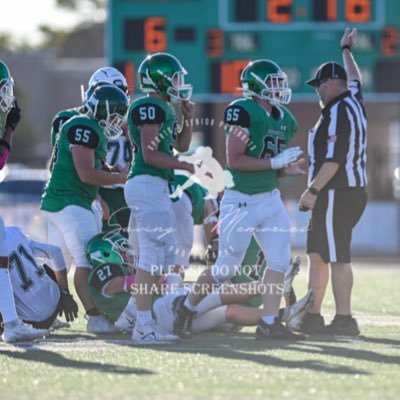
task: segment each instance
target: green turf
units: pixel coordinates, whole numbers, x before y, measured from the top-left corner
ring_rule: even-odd
[[[73,323],[72,329],[58,331],[45,340],[29,345],[12,346],[0,344],[0,400],[19,399],[120,399],[296,399],[398,399],[400,392],[400,297],[399,292],[400,270],[382,265],[371,268],[363,266],[356,268],[356,284],[354,294],[354,313],[359,319],[363,335],[356,338],[315,337],[296,344],[284,344],[278,343],[273,346],[255,341],[253,337],[253,329],[249,328],[233,335],[209,333],[196,336],[193,340],[170,346],[153,348],[134,348],[130,344],[128,335],[108,335],[100,337],[85,333],[83,317]],[[303,269],[295,283],[296,291],[301,292],[306,288],[306,273]],[[328,318],[332,313],[332,298],[329,293],[324,311]]]

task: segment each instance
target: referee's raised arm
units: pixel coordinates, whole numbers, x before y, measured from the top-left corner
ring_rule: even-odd
[[[352,48],[355,42],[356,42],[357,32],[356,28],[351,29],[346,28],[340,43],[342,49],[343,61],[344,65],[347,75],[348,81],[357,80],[362,84],[362,77],[359,69],[354,57],[352,53]]]

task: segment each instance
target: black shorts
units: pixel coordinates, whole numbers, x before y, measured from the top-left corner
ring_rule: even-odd
[[[312,213],[308,230],[307,241],[307,254],[314,253],[318,253],[326,263],[334,262],[343,263],[351,263],[351,247],[352,231],[358,222],[365,208],[367,201],[367,196],[366,191],[362,188],[347,188],[345,189],[334,189],[324,190],[319,193]]]

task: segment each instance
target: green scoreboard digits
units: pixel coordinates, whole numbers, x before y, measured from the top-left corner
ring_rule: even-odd
[[[188,79],[194,86],[194,94],[228,94],[237,93],[240,73],[249,60],[264,58],[271,59],[278,63],[288,75],[290,84],[295,93],[310,93],[310,88],[303,83],[312,75],[318,65],[329,60],[341,62],[340,41],[345,27],[358,28],[358,39],[354,51],[363,75],[365,91],[370,92],[400,92],[400,0],[109,0],[109,15],[107,23],[107,54],[109,61],[126,75],[131,87],[135,87],[135,73],[140,62],[147,54],[157,52],[170,52],[178,58],[189,72]]]

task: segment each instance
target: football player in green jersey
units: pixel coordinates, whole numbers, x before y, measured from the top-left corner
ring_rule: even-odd
[[[91,266],[91,270],[88,278],[89,292],[98,309],[105,314],[108,319],[113,323],[119,318],[122,312],[132,298],[130,294],[130,287],[134,280],[133,270],[127,259],[130,251],[129,241],[119,233],[115,232],[103,232],[98,234],[89,241],[86,248],[86,256]]]
[[[99,225],[102,225],[102,230],[113,230],[119,227],[124,233],[127,229],[130,213],[125,201],[122,184],[117,184],[99,188],[99,195],[93,205],[93,210],[97,216]],[[113,67],[107,66],[98,69],[93,73],[88,82],[88,87],[85,92],[82,84],[82,99],[84,103],[87,100],[96,88],[102,85],[109,84],[115,85],[122,90],[125,94],[129,95],[129,86],[123,74]],[[109,140],[107,144],[107,150],[106,161],[108,165],[121,169],[131,162],[132,158],[132,151],[128,135],[127,126],[124,130],[124,134],[114,139]],[[72,117],[84,111],[84,107],[76,107],[67,110],[63,110],[57,113],[52,122],[51,137],[51,144],[54,148],[57,135],[63,123],[64,123]],[[50,163],[50,169],[52,168]]]
[[[51,145],[53,148],[53,153],[50,159],[49,169],[52,170],[52,166],[56,152],[56,141],[62,125],[71,118],[87,111],[84,104],[98,86],[110,84],[114,85],[121,89],[124,93],[128,95],[129,89],[127,82],[123,74],[113,67],[107,66],[94,71],[88,82],[88,87],[85,92],[83,85],[81,87],[83,105],[68,109],[59,111],[54,117],[52,121],[51,132]],[[126,205],[122,189],[117,190],[109,189],[105,189],[99,188],[99,193],[92,205],[92,209],[96,217],[96,220],[101,230],[107,227],[115,229],[119,226],[127,228],[127,224],[130,212]],[[107,143],[107,152],[106,161],[108,165],[113,166],[117,164],[117,168],[121,169],[126,165],[132,154],[128,138],[127,128],[124,128],[124,134],[114,139],[110,139]],[[69,254],[63,254],[69,267],[71,259]],[[115,212],[121,208],[122,212]]]
[[[88,331],[97,333],[107,331],[106,321],[102,320],[100,315],[92,312],[95,306],[88,292],[87,278],[89,273],[89,264],[85,255],[85,248],[87,243],[100,229],[97,224],[91,206],[96,196],[100,185],[121,183],[125,182],[128,171],[128,167],[119,172],[111,172],[105,161],[107,145],[107,140],[122,135],[122,128],[126,122],[126,114],[129,104],[129,100],[125,93],[113,85],[104,85],[95,89],[92,95],[84,104],[87,114],[80,114],[71,118],[62,125],[56,143],[52,172],[42,197],[41,209],[48,223],[49,242],[57,245],[62,248],[64,253],[70,253],[76,266],[74,281],[77,293],[89,317],[88,324]]]
[[[263,316],[260,320],[256,333],[256,339],[281,339],[292,340],[300,338],[283,326],[277,317],[283,289],[284,276],[290,265],[290,222],[278,189],[278,179],[281,174],[304,174],[300,163],[291,166],[303,152],[297,147],[287,148],[288,143],[297,130],[297,123],[294,117],[284,105],[289,103],[291,96],[286,75],[277,64],[269,60],[257,60],[249,63],[243,71],[240,79],[244,97],[229,104],[225,111],[224,119],[227,126],[227,157],[228,169],[233,178],[234,186],[225,190],[221,205],[219,224],[220,241],[218,257],[213,267],[208,267],[198,279],[197,284],[184,303],[177,311],[177,316],[174,324],[176,333],[182,336],[190,336],[190,326],[196,306],[204,296],[204,288],[227,281],[233,276],[240,266],[253,234],[267,258],[267,269],[262,280],[268,289],[263,294]]]
[[[125,201],[123,188],[124,184],[117,184],[113,185],[103,186],[99,188],[99,194],[103,210],[102,223],[102,231],[111,231],[116,229],[120,229],[121,233],[127,236],[128,224],[130,215],[130,211]],[[124,129],[124,134],[114,139],[108,141],[106,160],[107,164],[116,168],[122,169],[132,161],[132,148],[129,137],[127,126]],[[90,97],[90,93],[98,86],[104,84],[112,84],[120,88],[125,94],[129,95],[129,86],[123,74],[113,67],[107,66],[99,69],[93,73],[88,83],[88,88],[83,95],[83,99]]]
[[[138,99],[131,104],[128,114],[128,124],[131,138],[135,148],[134,162],[124,189],[126,201],[133,215],[136,227],[129,227],[136,230],[139,246],[139,259],[136,279],[139,285],[150,285],[166,268],[175,267],[175,236],[176,222],[169,196],[170,188],[174,180],[174,169],[182,169],[194,174],[194,166],[173,156],[173,148],[180,152],[187,151],[191,140],[192,130],[191,120],[194,115],[195,105],[190,101],[192,86],[184,81],[186,71],[175,57],[167,53],[156,53],[148,56],[140,65],[138,71],[141,91],[147,95]],[[133,344],[161,343],[175,341],[177,337],[169,334],[165,336],[156,326],[151,315],[151,294],[144,292],[136,296],[138,311],[138,321],[132,336]],[[184,118],[181,131],[177,130],[176,114],[172,102],[179,106]]]

